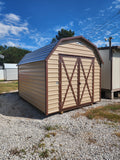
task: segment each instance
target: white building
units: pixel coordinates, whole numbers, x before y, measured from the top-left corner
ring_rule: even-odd
[[[113,46],[112,46],[110,51],[109,48],[110,47],[104,47],[98,48],[99,50],[99,52],[103,60],[104,64],[102,65],[101,72],[101,87],[103,94],[104,92],[105,98],[114,98],[114,93],[116,93],[120,92],[120,46]]]
[[[0,80],[18,80],[18,69],[17,64],[11,63],[4,63],[3,65],[3,69],[0,69]]]

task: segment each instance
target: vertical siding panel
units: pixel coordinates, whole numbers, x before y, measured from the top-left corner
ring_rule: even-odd
[[[45,61],[45,81],[46,79],[45,84],[45,90],[46,94],[45,92],[46,96],[45,94],[46,97],[45,102],[45,112],[47,116],[48,114],[48,63],[49,62]]]
[[[112,74],[113,81],[112,79],[113,85],[112,83],[113,87],[112,89],[120,89],[120,53],[116,53],[118,52],[114,53],[113,54],[113,62],[112,60],[113,66],[113,70],[112,72],[113,76]]]
[[[109,49],[105,49],[107,50],[99,50],[101,56],[104,61],[104,63],[101,68],[101,88],[104,89],[109,89],[110,91],[111,87],[111,66],[110,68],[111,64],[109,58]]]

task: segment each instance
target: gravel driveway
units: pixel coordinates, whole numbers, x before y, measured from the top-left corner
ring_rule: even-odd
[[[31,105],[26,102],[18,96],[18,93],[10,93],[8,94],[0,95],[0,160],[9,160],[7,159],[15,160],[23,160],[21,159],[30,160],[48,159],[53,160],[114,160],[120,160],[120,138],[113,133],[120,131],[120,124],[114,124],[110,122],[103,120],[88,120],[85,116],[80,116],[77,118],[73,117],[77,112],[82,113],[90,107],[94,107],[103,105],[107,105],[109,103],[120,102],[120,100],[113,100],[115,101],[107,100],[103,100],[99,103],[95,104],[91,106],[63,113],[64,114],[56,114],[46,117],[38,110]]]

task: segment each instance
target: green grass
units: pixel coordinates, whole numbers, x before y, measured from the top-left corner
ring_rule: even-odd
[[[6,82],[1,82],[0,85],[0,94],[4,92],[9,92],[14,90],[18,90],[18,81],[11,81],[13,82],[4,83]]]
[[[4,80],[0,80],[0,82],[4,82]]]
[[[49,152],[47,148],[46,150],[41,152],[39,156],[43,158],[45,158],[49,157]]]
[[[15,149],[12,149],[9,151],[11,155],[21,156],[20,155],[22,152],[25,156],[26,152],[24,149],[19,150],[18,148],[13,148]]]
[[[45,135],[46,138],[50,138],[50,134],[48,133],[46,134]]]
[[[120,114],[117,113],[120,113],[120,104],[113,104],[115,105],[111,105],[99,107],[92,109],[87,110],[84,114],[81,114],[87,117],[89,119],[106,119],[113,122],[120,122]]]
[[[45,147],[45,143],[39,143],[38,146],[40,148],[44,148]]]
[[[46,131],[55,130],[61,128],[57,125],[52,125],[54,126],[50,125],[48,125],[44,126],[44,127]]]
[[[116,132],[115,135],[120,138],[120,132]]]

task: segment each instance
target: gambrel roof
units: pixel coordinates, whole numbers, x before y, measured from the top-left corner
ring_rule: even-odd
[[[18,65],[25,64],[25,63],[29,63],[39,61],[45,60],[46,58],[56,45],[58,43],[56,42],[54,43],[52,43],[43,47],[32,52],[25,55],[21,61],[20,61]]]
[[[61,42],[70,40],[79,39],[83,42],[89,45],[95,52],[97,56],[100,61],[100,63],[103,63],[102,59],[96,46],[88,40],[86,39],[82,36],[75,36],[77,37],[72,37],[64,38],[60,39],[60,40],[45,46],[41,48],[29,53],[25,55],[21,61],[20,61],[18,65],[20,65],[28,63],[40,61],[47,60],[50,56],[55,50],[57,47]]]

